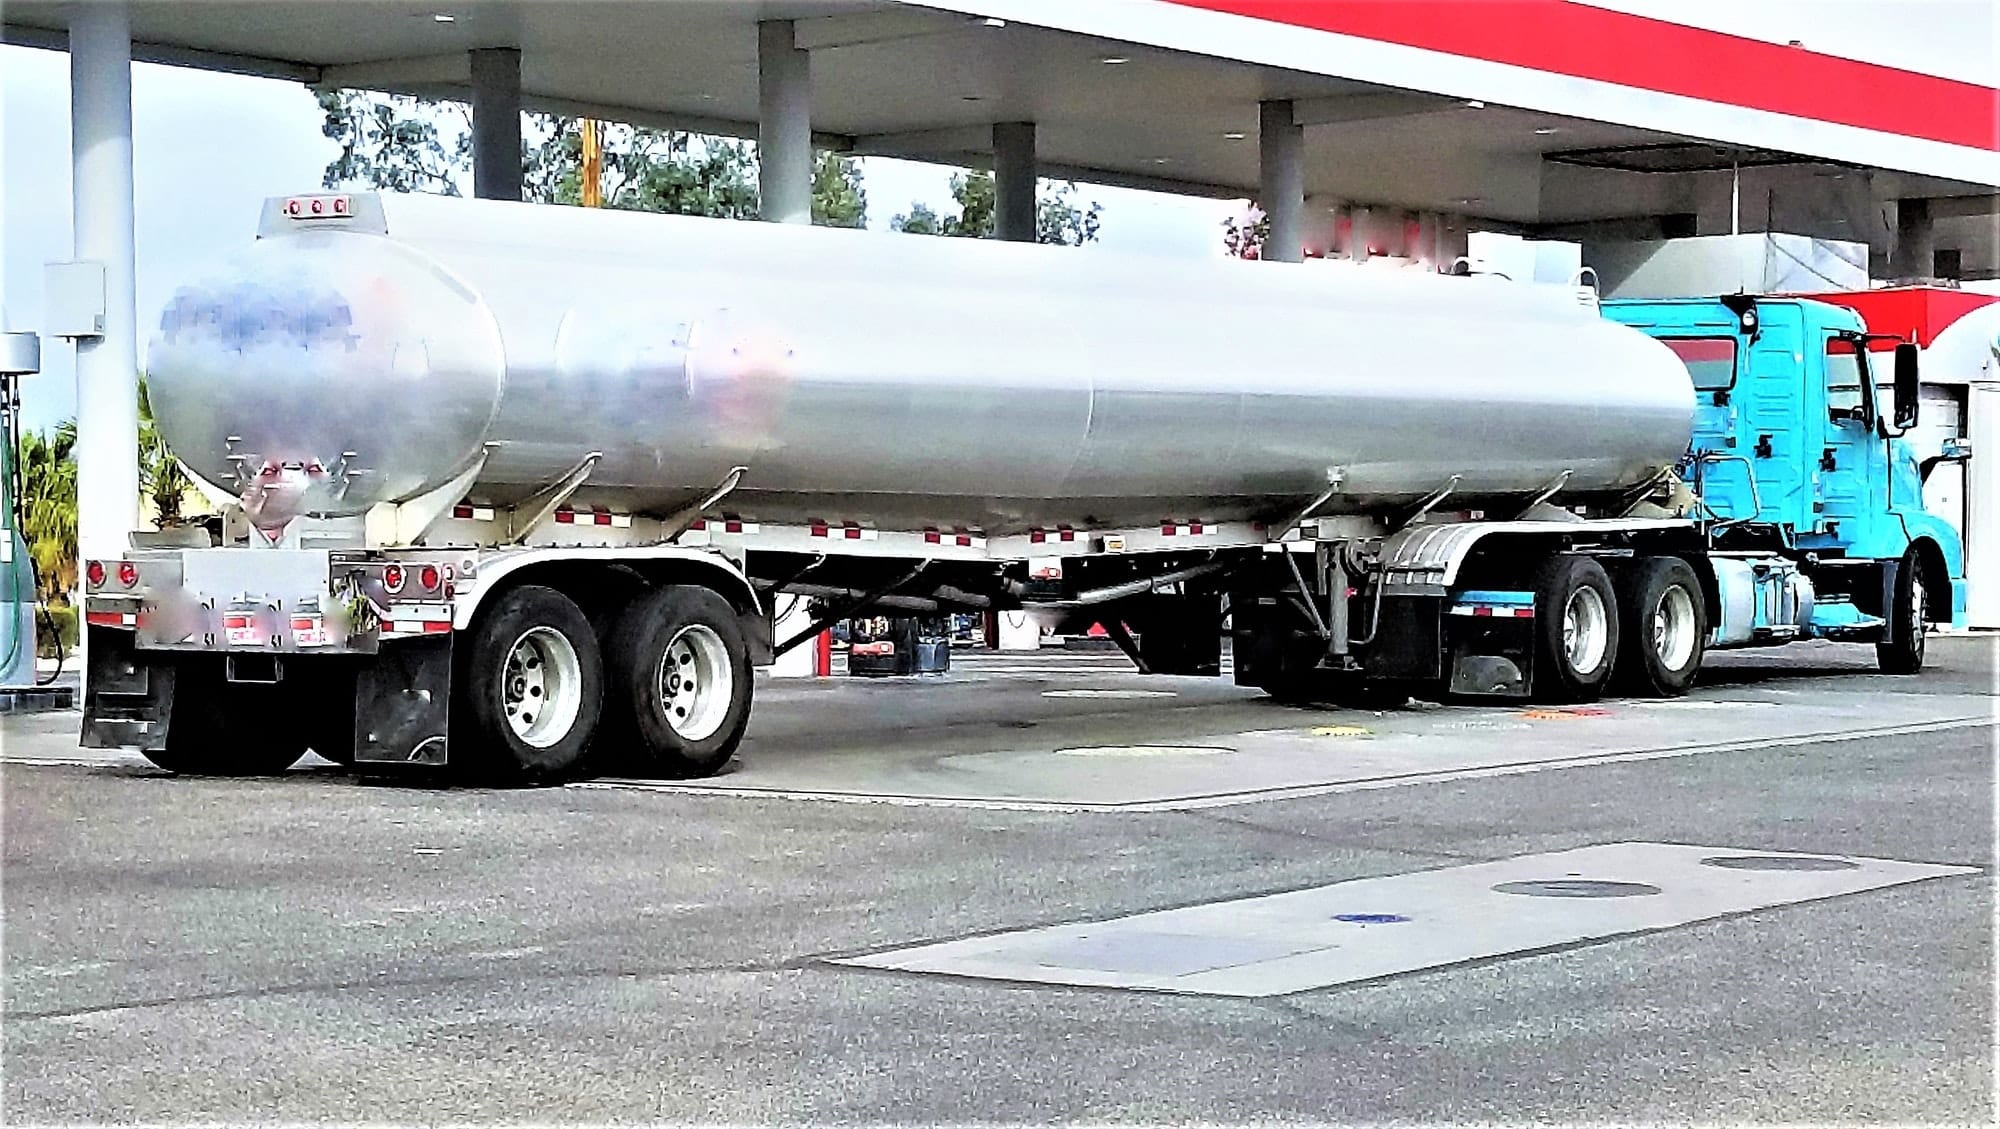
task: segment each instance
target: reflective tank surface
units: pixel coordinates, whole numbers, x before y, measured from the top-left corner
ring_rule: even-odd
[[[592,452],[602,456],[576,500],[637,512],[669,511],[714,487],[738,464],[749,470],[723,508],[765,520],[856,520],[888,526],[967,525],[998,533],[1063,522],[1084,526],[1278,516],[1319,492],[1337,467],[1344,485],[1326,513],[1402,504],[1461,476],[1455,500],[1534,494],[1568,470],[1564,500],[1631,487],[1680,458],[1688,444],[1694,395],[1685,369],[1663,345],[1605,319],[1573,289],[1345,266],[1135,257],[1084,250],[419,196],[352,196],[349,219],[289,221],[273,200],[256,244],[174,295],[148,353],[149,378],[163,436],[192,470],[237,494],[280,476],[297,484],[289,508],[348,515],[471,477],[468,499],[505,506],[559,479]]]

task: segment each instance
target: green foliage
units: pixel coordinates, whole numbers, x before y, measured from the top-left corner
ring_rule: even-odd
[[[64,653],[73,654],[78,644],[79,626],[79,610],[66,604],[56,604],[37,609],[35,623],[37,658],[55,658],[58,654],[58,638]]]
[[[318,103],[323,115],[322,134],[342,146],[339,155],[325,167],[322,184],[328,189],[358,183],[389,190],[459,195],[458,178],[470,171],[471,145],[468,110],[460,103],[351,90],[329,90],[318,93]],[[437,119],[454,115],[463,119],[463,128],[455,129],[449,142],[440,132]]]
[[[833,152],[821,152],[815,156],[812,190],[812,221],[818,225],[849,228],[862,228],[866,222],[867,199],[858,162]]]
[[[607,123],[600,124],[601,187],[604,206],[621,209],[751,220],[759,214],[756,154],[748,142],[683,132]],[[322,93],[326,135],[342,143],[342,153],[325,169],[325,186],[355,183],[395,191],[438,191],[452,196],[471,166],[470,117],[447,140],[437,124],[465,111],[463,105],[362,91]],[[523,197],[533,202],[575,204],[581,201],[582,138],[579,119],[535,112],[525,114],[523,137]],[[812,209],[815,223],[857,228],[865,224],[867,203],[856,161],[830,152],[815,156]]]
[[[185,523],[184,501],[194,484],[184,467],[169,451],[157,428],[151,407],[147,383],[142,375],[139,382],[139,445],[141,495],[151,503],[157,527],[164,530]]]
[[[937,234],[960,237],[983,238],[992,236],[997,226],[994,177],[991,172],[975,171],[952,175],[950,189],[959,209],[957,215],[941,217],[924,203],[913,204],[910,211],[893,216],[890,225],[893,230],[914,234]],[[1094,201],[1082,209],[1074,201],[1078,189],[1073,182],[1064,182],[1038,191],[1036,225],[1037,242],[1074,246],[1096,241],[1100,226],[1101,205]]]
[[[35,568],[38,583],[37,598],[47,604],[66,604],[78,578],[76,424],[71,419],[59,425],[53,433],[30,432],[23,435],[20,442],[20,466],[22,486],[22,533]]]

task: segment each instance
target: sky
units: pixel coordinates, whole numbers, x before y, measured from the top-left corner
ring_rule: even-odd
[[[320,135],[321,116],[311,92],[295,83],[138,63],[133,70],[133,93],[138,317],[142,341],[174,288],[207,259],[229,253],[251,239],[263,198],[318,188],[335,145]],[[0,45],[0,329],[40,329],[43,264],[71,258],[68,68],[64,52]],[[1219,254],[1223,218],[1237,210],[1231,203],[1080,184],[1077,199],[1103,204],[1099,250],[1194,256]],[[870,227],[885,228],[891,216],[922,200],[941,212],[951,208],[949,168],[870,157],[862,161]],[[41,374],[24,382],[23,419],[29,429],[46,428],[75,412],[72,348],[61,340],[44,340]]]

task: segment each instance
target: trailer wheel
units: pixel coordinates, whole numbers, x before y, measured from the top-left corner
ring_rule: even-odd
[[[699,586],[669,585],[639,598],[620,619],[607,642],[607,722],[636,745],[635,768],[643,773],[687,777],[712,775],[728,763],[741,741],[750,715],[753,679],[747,644],[737,611],[717,593]]]
[[[284,687],[229,683],[223,678],[221,662],[199,660],[181,663],[174,672],[174,690],[165,747],[141,751],[152,764],[178,775],[249,776],[281,774],[295,764],[306,754],[305,737],[295,724],[290,697]]]
[[[1537,650],[1533,675],[1534,697],[1551,702],[1588,702],[1601,696],[1619,650],[1619,620],[1616,595],[1607,573],[1599,563],[1587,557],[1558,555],[1543,564],[1535,581]]]
[[[574,768],[593,738],[602,706],[603,673],[600,649],[587,619],[573,601],[548,586],[524,585],[501,594],[471,634],[463,653],[458,695],[453,710],[453,737],[463,735],[470,740],[454,741],[454,751],[470,746],[464,766],[475,776],[506,783],[542,783],[560,779]]]
[[[1904,554],[1899,563],[1890,611],[1884,630],[1884,638],[1877,643],[1878,668],[1884,673],[1904,675],[1920,673],[1925,661],[1927,604],[1928,594],[1922,580],[1923,563],[1914,546]]]
[[[1673,697],[1685,694],[1692,684],[1703,657],[1709,631],[1701,585],[1691,566],[1678,557],[1642,558],[1621,576],[1617,589],[1623,623],[1615,676],[1618,686],[1640,696]]]

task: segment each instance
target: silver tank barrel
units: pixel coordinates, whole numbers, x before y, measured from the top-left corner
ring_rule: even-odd
[[[349,221],[287,222],[273,202],[256,245],[175,295],[148,356],[163,435],[194,471],[226,487],[274,467],[308,468],[302,508],[346,514],[446,485],[484,459],[468,496],[503,506],[557,479],[592,451],[603,454],[580,498],[641,511],[670,509],[713,487],[737,464],[750,469],[727,507],[766,520],[864,520],[889,525],[972,524],[997,532],[1059,522],[1094,525],[1273,516],[1321,490],[1334,466],[1346,484],[1328,512],[1401,504],[1459,476],[1461,498],[1532,494],[1568,470],[1567,498],[1630,487],[1680,458],[1689,440],[1694,395],[1686,371],[1664,346],[1599,316],[1573,289],[1337,266],[1168,259],[1034,246],[419,196],[354,196]]]

